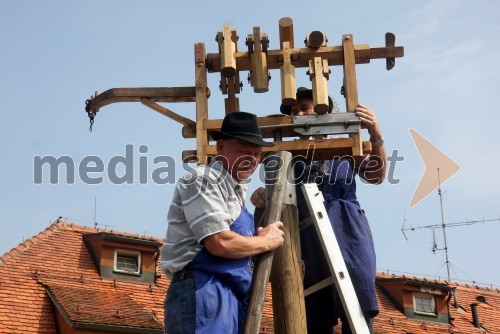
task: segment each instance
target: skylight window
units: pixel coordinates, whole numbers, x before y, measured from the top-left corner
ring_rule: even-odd
[[[136,251],[123,250],[119,249],[115,249],[114,260],[114,271],[117,272],[129,274],[140,274],[141,270],[141,253]]]

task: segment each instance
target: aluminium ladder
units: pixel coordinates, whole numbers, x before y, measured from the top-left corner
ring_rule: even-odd
[[[369,329],[366,320],[363,314],[344,260],[324,205],[324,200],[323,195],[318,189],[316,183],[302,184],[302,190],[308,206],[311,216],[307,219],[301,222],[301,229],[308,227],[313,223],[315,227],[332,276],[304,290],[304,295],[307,296],[324,288],[334,283],[338,292],[352,332],[356,334],[369,334]]]

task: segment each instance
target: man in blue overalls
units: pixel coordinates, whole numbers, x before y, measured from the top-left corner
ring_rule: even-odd
[[[244,112],[235,112],[225,116],[220,131],[210,133],[216,141],[218,155],[210,164],[193,169],[177,183],[168,215],[168,225],[166,239],[162,252],[161,268],[171,281],[165,301],[165,331],[169,334],[206,334],[223,333],[240,334],[245,315],[247,299],[252,281],[253,256],[280,247],[283,243],[283,224],[278,221],[255,232],[253,217],[245,207],[245,193],[248,185],[242,182],[250,177],[258,165],[263,147],[274,145],[263,140],[255,115]]]
[[[363,312],[372,331],[372,318],[379,313],[375,290],[376,260],[371,230],[364,212],[357,199],[355,178],[356,174],[369,183],[379,184],[385,179],[386,163],[386,154],[380,128],[375,113],[364,105],[358,105],[353,112],[360,118],[362,128],[367,128],[372,146],[371,154],[366,157],[359,169],[355,169],[353,159],[348,157],[332,157],[334,160],[316,161],[308,164],[302,163],[295,164],[295,175],[298,182],[297,195],[297,205],[301,222],[310,215],[304,198],[300,189],[300,183],[316,182],[325,200],[325,206],[343,257]],[[341,317],[343,334],[352,334],[339,297],[333,284],[305,298],[308,334],[326,334],[333,333],[332,327],[337,324],[337,319]],[[301,251],[305,269],[304,288],[311,287],[331,275],[314,227],[301,230]],[[281,113],[295,116],[314,115],[313,94],[312,90],[300,86],[297,91],[297,103],[291,106],[281,105],[280,109]],[[265,207],[263,190],[254,193],[250,199],[256,207]],[[333,108],[333,101],[329,96],[329,113]]]

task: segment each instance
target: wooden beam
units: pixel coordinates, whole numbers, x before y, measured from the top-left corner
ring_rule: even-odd
[[[204,121],[208,119],[208,97],[206,93],[207,83],[206,58],[205,47],[204,43],[195,43],[195,85],[196,107],[196,141],[197,153],[200,163],[205,163],[207,157],[205,149],[208,143],[208,135],[207,130],[203,127]]]
[[[273,147],[263,147],[261,162],[267,153],[285,150],[291,152],[293,156],[305,161],[318,160],[331,160],[335,157],[352,156],[352,149],[355,143],[354,138],[347,137],[343,138],[326,139],[323,141],[316,141],[298,140],[292,141],[274,142],[275,146]],[[182,156],[183,162],[188,162],[193,160],[205,162],[204,160],[200,160],[200,156],[196,150],[187,150],[182,152]],[[217,150],[215,145],[207,145],[203,147],[203,152],[205,153],[205,157],[211,157],[217,155]],[[364,154],[369,154],[371,151],[371,144],[368,140],[364,142],[362,142]]]
[[[354,112],[354,110],[358,104],[357,79],[356,80],[355,57],[353,38],[352,34],[343,35],[344,63],[343,67],[344,77],[344,94],[346,101],[346,112]],[[361,136],[361,130],[356,134],[349,135],[355,140],[352,150],[352,155],[355,157],[359,157],[363,156],[363,150]]]
[[[308,67],[308,62],[315,57],[320,57],[328,60],[329,66],[343,65],[343,50],[342,46],[329,46],[322,47],[317,50],[306,48],[295,48],[290,50],[291,53],[292,63],[295,67]],[[394,57],[396,58],[404,56],[404,47],[400,46],[388,47],[370,48],[368,44],[359,44],[354,46],[356,64],[369,63],[371,59]],[[279,69],[283,64],[281,50],[267,50],[267,63],[268,69]],[[248,52],[235,52],[236,64],[239,71],[249,71],[251,68],[251,62]],[[221,72],[221,57],[219,53],[209,53],[207,56],[207,68],[209,72]]]
[[[270,280],[272,285],[273,314],[275,333],[307,333],[307,327],[302,274],[299,222],[296,200],[295,184],[292,182],[288,182],[280,221],[284,224],[283,230],[285,233],[283,246],[275,250]],[[288,180],[294,180],[293,169],[289,168]]]
[[[242,332],[244,334],[258,334],[260,329],[264,303],[273,261],[274,251],[270,251],[258,255],[255,262],[253,277],[248,303],[247,311]],[[275,183],[267,185],[268,189],[266,199],[267,206],[266,212],[263,216],[265,220],[262,226],[265,227],[279,220],[281,216],[286,186],[289,167],[292,155],[288,152],[280,151],[274,153],[271,158],[280,163],[273,165],[269,163],[266,167],[266,171],[274,174]]]
[[[156,103],[151,99],[140,98],[141,103],[158,112],[163,115],[168,117],[184,125],[193,128],[197,127],[195,122],[176,113]]]
[[[89,106],[91,111],[95,111],[107,105],[118,102],[140,102],[141,99],[151,99],[157,102],[195,102],[195,87],[153,87],[151,88],[112,88],[94,97],[90,101]],[[205,95],[210,96],[210,91],[208,87],[206,87]]]

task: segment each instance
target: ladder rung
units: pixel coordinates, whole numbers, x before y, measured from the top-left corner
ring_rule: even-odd
[[[331,276],[327,278],[305,289],[304,290],[304,296],[306,297],[330,285],[335,283],[333,276]]]
[[[299,223],[299,229],[302,230],[314,224],[314,220],[312,216],[309,216],[309,217],[303,220]]]

